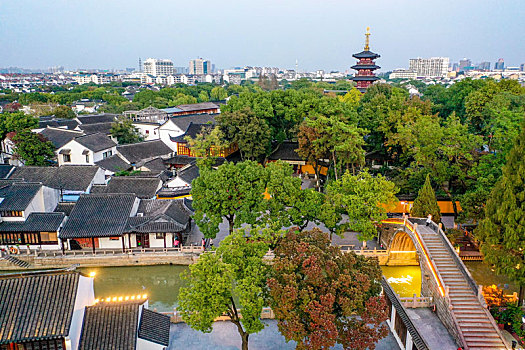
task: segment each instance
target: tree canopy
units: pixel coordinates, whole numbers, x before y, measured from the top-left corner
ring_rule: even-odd
[[[139,142],[144,140],[138,129],[133,125],[133,121],[129,118],[124,116],[120,116],[111,126],[110,132],[112,136],[116,138],[119,144],[130,144]]]
[[[491,192],[485,207],[485,216],[475,231],[476,236],[481,242],[481,249],[487,262],[493,265],[498,273],[503,273],[518,283],[521,287],[525,287],[525,161],[525,121],[521,127],[521,132],[515,140],[514,145],[509,154],[501,176]],[[520,293],[520,301],[523,297],[523,293]]]
[[[35,133],[28,129],[17,132],[16,133],[13,138],[14,146],[15,144],[14,152],[14,156],[24,161],[24,165],[43,166],[49,166],[55,155],[54,152],[55,148],[53,144],[49,141],[41,134]]]
[[[412,207],[411,211],[411,215],[417,217],[426,217],[430,214],[432,217],[433,221],[439,223],[441,218],[440,208],[439,208],[435,194],[435,193],[432,187],[429,174],[428,173],[425,182],[423,186],[419,191],[418,195],[415,200]]]
[[[219,231],[219,224],[226,220],[229,226],[229,232],[245,223],[250,224],[257,223],[266,204],[264,199],[267,177],[265,169],[258,163],[251,161],[246,161],[235,164],[227,162],[214,169],[207,167],[200,167],[200,176],[193,180],[191,193],[195,210],[195,221],[206,238],[214,238]]]
[[[270,303],[278,321],[278,327],[285,339],[297,342],[297,349],[327,349],[339,343],[345,349],[374,349],[377,341],[388,334],[388,329],[384,322],[387,318],[385,297],[380,296],[381,287],[379,282],[382,274],[376,259],[357,255],[352,252],[344,253],[337,247],[332,246],[326,234],[317,229],[299,232],[291,229],[276,247],[272,270],[272,275],[268,282],[271,298]]]
[[[255,229],[250,231],[237,230],[223,240],[218,248],[212,253],[203,253],[195,264],[189,266],[189,273],[182,274],[182,278],[187,282],[186,286],[181,287],[179,295],[179,309],[184,320],[190,327],[203,332],[211,332],[214,320],[225,313],[236,327],[242,339],[242,349],[248,349],[249,335],[260,331],[265,327],[260,318],[262,309],[268,302],[266,283],[269,272],[269,267],[263,259],[269,248],[264,236]]]

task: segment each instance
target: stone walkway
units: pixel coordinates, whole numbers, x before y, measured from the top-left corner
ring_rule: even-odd
[[[240,349],[241,343],[241,339],[235,326],[230,322],[215,322],[212,333],[203,333],[194,330],[184,323],[172,324],[170,331],[170,344],[168,349],[172,350],[179,349],[204,350],[233,350]],[[278,331],[276,320],[265,320],[267,327],[257,334],[250,335],[249,342],[249,346],[250,350],[270,350],[274,349],[285,350],[290,350],[295,349],[295,342],[286,343],[285,339]],[[376,350],[400,350],[392,334],[389,334],[387,337],[379,341],[376,346]],[[342,350],[342,346],[336,346],[332,349]]]

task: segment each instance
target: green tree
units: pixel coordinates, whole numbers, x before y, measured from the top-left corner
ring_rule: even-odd
[[[27,129],[32,129],[38,127],[38,119],[26,114],[22,112],[16,112],[12,113],[4,113],[0,114],[0,138],[3,140],[8,132],[18,132]]]
[[[486,262],[494,266],[497,272],[508,276],[520,286],[520,305],[522,305],[525,282],[525,162],[525,122],[523,122],[520,133],[516,139],[513,147],[508,156],[507,162],[503,169],[503,173],[493,189],[485,207],[485,217],[479,224],[475,232],[476,237],[481,241],[481,250]]]
[[[265,216],[266,223],[275,230],[279,230],[283,227],[297,226],[301,230],[305,229],[310,222],[319,223],[320,212],[324,199],[324,194],[318,192],[313,189],[301,189],[301,179],[293,176],[293,168],[289,165],[281,161],[273,162],[267,164],[266,169],[268,173],[268,182],[266,191],[269,196],[267,200],[267,210]]]
[[[328,349],[340,343],[344,349],[373,349],[376,342],[388,334],[388,328],[384,323],[388,316],[384,297],[380,296],[381,290],[380,280],[382,273],[376,259],[357,255],[352,252],[344,253],[337,247],[332,246],[326,234],[318,229],[300,232],[291,229],[275,248],[275,256],[272,266],[272,276],[269,280],[271,306],[277,318],[279,330],[287,341],[292,340],[298,343],[296,349]]]
[[[269,266],[262,260],[269,248],[268,242],[256,232],[252,230],[249,235],[242,231],[237,231],[225,238],[215,252],[202,254],[197,262],[189,267],[189,273],[183,273],[181,278],[188,283],[180,289],[178,310],[181,311],[183,320],[192,328],[203,332],[211,332],[214,320],[220,316],[226,314],[237,329],[242,339],[242,350],[248,350],[249,335],[260,331],[265,327],[260,318],[262,309],[267,304],[267,294],[266,281],[268,276]],[[240,313],[236,301],[243,307]]]
[[[417,217],[426,217],[430,214],[435,222],[439,223],[441,218],[441,213],[437,201],[435,193],[432,187],[429,174],[427,174],[425,182],[422,188],[419,190],[417,198],[414,201],[411,211],[411,215]]]
[[[358,237],[366,246],[366,241],[373,239],[377,232],[376,226],[383,220],[387,218],[386,214],[389,208],[393,207],[398,201],[395,195],[398,191],[394,183],[389,181],[381,175],[374,177],[365,169],[356,175],[352,175],[348,171],[339,179],[330,183],[327,187],[326,192],[328,203],[335,208],[333,211],[338,211],[348,217],[347,222],[341,223],[338,228],[338,234],[343,235],[347,230],[358,232]]]
[[[250,224],[256,224],[266,207],[264,196],[267,180],[267,173],[261,165],[251,161],[246,161],[235,164],[228,162],[221,165],[216,169],[205,167],[200,167],[200,176],[193,180],[191,192],[195,212],[194,219],[206,238],[215,238],[219,230],[219,224],[226,220],[229,225],[229,232],[245,223]]]
[[[215,163],[215,162],[221,149],[228,147],[228,143],[224,140],[224,136],[220,128],[221,127],[209,125],[210,126],[203,126],[198,134],[192,139],[189,135],[185,138],[188,143],[189,148],[192,150],[196,157],[200,157],[197,161],[199,165],[206,166],[210,166]]]
[[[228,95],[226,91],[223,87],[219,86],[216,86],[211,90],[211,94],[210,94],[212,101],[220,101],[226,99]]]
[[[67,106],[61,105],[62,106],[57,106],[52,112],[56,118],[70,119],[74,119],[76,116],[76,115],[71,108]]]
[[[124,116],[120,116],[112,125],[110,131],[111,135],[116,138],[119,144],[130,144],[140,142],[144,140],[142,136],[136,127],[134,127],[132,120]]]
[[[271,135],[270,130],[265,120],[260,118],[249,108],[232,112],[225,112],[216,117],[226,140],[230,142],[238,145],[242,159],[256,160],[267,153],[271,148]]]
[[[25,165],[45,166],[50,165],[52,160],[55,156],[54,151],[56,147],[41,134],[33,133],[31,130],[27,129],[17,132],[13,138],[13,143],[15,144],[14,151],[15,157],[23,160]]]

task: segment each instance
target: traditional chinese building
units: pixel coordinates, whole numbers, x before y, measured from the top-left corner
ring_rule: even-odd
[[[356,82],[358,90],[363,93],[365,92],[367,88],[377,80],[380,79],[374,75],[374,70],[381,68],[375,64],[374,60],[381,56],[370,51],[369,42],[369,35],[370,37],[369,27],[367,27],[367,31],[365,35],[366,39],[365,44],[364,51],[351,55],[355,58],[358,59],[358,63],[350,68],[357,71],[356,75],[351,79]]]

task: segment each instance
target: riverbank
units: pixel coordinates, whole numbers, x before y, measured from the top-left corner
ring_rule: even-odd
[[[196,262],[199,255],[198,253],[191,253],[171,251],[165,252],[161,251],[150,251],[127,253],[116,253],[106,254],[102,251],[95,255],[89,253],[73,255],[63,255],[59,253],[47,256],[38,256],[25,254],[13,255],[17,259],[29,264],[29,269],[45,269],[69,267],[76,264],[80,267],[105,267],[110,266],[114,267],[125,266],[178,265],[186,266]],[[25,270],[13,263],[4,259],[0,259],[0,270]]]

